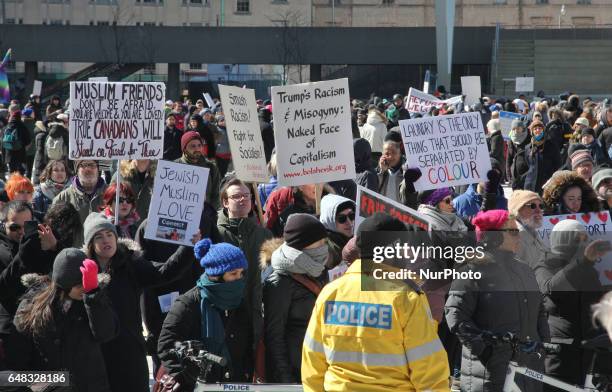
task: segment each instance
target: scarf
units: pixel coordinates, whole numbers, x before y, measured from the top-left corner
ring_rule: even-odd
[[[511,130],[509,135],[511,140],[515,145],[519,145],[523,143],[526,139],[528,135],[528,132],[524,130],[521,134],[517,135],[515,131]]]
[[[104,180],[100,177],[98,178],[98,182],[94,188],[93,192],[89,193],[86,192],[81,184],[79,179],[78,176],[74,176],[72,183],[79,191],[86,195],[91,199],[98,191],[99,189],[105,185],[105,184]]]
[[[52,200],[65,188],[68,182],[64,183],[58,183],[48,178],[45,182],[40,184],[40,188],[42,193],[48,198]]]
[[[462,232],[467,231],[467,228],[462,220],[456,214],[443,212],[436,208],[425,204],[419,205],[418,211],[425,215],[431,225],[433,230],[444,231],[457,231]]]
[[[324,270],[329,252],[327,245],[313,249],[306,249],[302,251],[289,246],[284,242],[280,247],[273,252],[271,260],[271,265],[274,270],[285,271],[291,273],[306,274],[312,277],[317,277],[321,275]]]
[[[539,147],[543,145],[545,141],[545,132],[542,132],[539,136],[533,135],[532,134],[531,142],[535,147]]]
[[[214,354],[222,356],[229,361],[231,360],[228,348],[225,342],[225,330],[221,316],[220,311],[236,309],[242,302],[245,284],[244,278],[230,282],[211,282],[206,274],[202,274],[196,285],[199,289],[201,300],[200,304],[201,312],[201,337],[206,350]]]
[[[126,217],[119,219],[119,227],[121,232],[119,237],[123,238],[132,239],[130,228],[136,224],[140,219],[139,215],[134,208]],[[115,226],[115,213],[111,211],[110,207],[107,206],[104,210],[104,214]]]
[[[186,162],[190,164],[197,164],[201,161],[202,157],[202,155],[200,154],[193,155],[185,151],[183,154],[183,157]]]

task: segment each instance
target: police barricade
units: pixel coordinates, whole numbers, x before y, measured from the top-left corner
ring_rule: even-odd
[[[302,392],[303,389],[302,385],[292,384],[248,384],[234,383],[212,384],[208,384],[198,383],[193,392],[216,391],[238,391],[261,392]]]

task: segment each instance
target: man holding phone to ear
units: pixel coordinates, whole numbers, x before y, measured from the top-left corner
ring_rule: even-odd
[[[26,223],[33,220],[32,208],[27,202],[21,201],[11,201],[5,205],[1,213],[2,223],[2,227],[0,231],[0,272],[8,266],[16,254],[19,248],[19,243],[24,235],[26,227]]]

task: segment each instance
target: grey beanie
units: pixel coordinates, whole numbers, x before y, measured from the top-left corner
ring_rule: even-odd
[[[594,188],[596,192],[599,185],[602,181],[608,178],[612,178],[612,169],[608,168],[604,169],[599,170],[593,174],[592,179],[593,188]]]
[[[82,275],[80,268],[86,257],[84,252],[76,248],[64,248],[55,258],[51,277],[53,282],[59,287],[65,290],[69,290],[75,286],[82,283]]]
[[[112,231],[117,238],[117,232],[116,228],[109,219],[99,213],[91,212],[87,217],[83,225],[84,233],[84,245],[89,246],[95,234],[103,230],[107,230]]]

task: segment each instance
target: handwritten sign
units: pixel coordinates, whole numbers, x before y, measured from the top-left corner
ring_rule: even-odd
[[[515,81],[515,91],[518,92],[533,92],[534,90],[534,77],[517,77]]]
[[[396,218],[405,223],[415,225],[427,231],[429,230],[429,223],[427,219],[417,211],[370,190],[364,187],[357,185],[357,212],[355,222],[355,232],[362,221],[366,218],[377,212],[384,213]]]
[[[470,106],[478,102],[481,96],[481,83],[480,76],[462,76],[461,79],[462,93],[465,97],[464,103]]]
[[[163,153],[165,83],[115,83],[93,82],[70,82],[70,102],[71,114],[69,126],[69,159],[77,160],[82,159],[104,160],[119,159],[160,159]]]
[[[486,172],[491,169],[489,153],[483,128],[480,112],[472,112],[453,115],[439,116],[399,121],[399,124],[409,167],[419,167],[422,172],[421,178],[414,184],[416,189],[420,191],[466,184],[471,184],[486,181]]]
[[[536,230],[542,241],[548,246],[550,246],[550,237],[553,227],[562,220],[573,219],[582,224],[583,224],[590,241],[600,239],[612,241],[611,221],[609,211],[604,211],[600,212],[586,213],[569,214],[544,217],[542,227]],[[599,262],[595,263],[594,268],[598,271],[600,280],[603,286],[608,286],[612,285],[612,253],[607,253]]]
[[[209,108],[212,108],[214,106],[214,102],[212,98],[209,93],[203,93],[203,96]]]
[[[352,137],[350,113],[350,98],[347,78],[335,80],[286,86],[272,86],[272,103],[275,115],[274,128],[277,157],[278,183],[282,186],[291,186],[335,181],[355,178],[355,167],[352,147]]]
[[[228,138],[230,146],[234,168],[239,179],[249,182],[267,182],[269,178],[266,163],[260,127],[257,112],[255,90],[222,85],[218,85],[226,121]]]
[[[193,246],[190,239],[199,229],[201,215],[204,204],[209,173],[209,169],[197,166],[183,164],[160,160],[158,163],[152,198],[148,216],[148,221],[145,233],[145,238],[164,242],[168,242],[182,245]]]
[[[410,88],[407,101],[406,100],[405,108],[411,113],[428,114],[433,107],[440,109],[445,105],[455,105],[461,102],[462,98],[461,96],[453,97],[446,100],[440,100],[433,96],[414,88]]]
[[[518,113],[503,111],[499,111],[499,118],[501,127],[501,131],[504,139],[509,140],[510,139],[509,134],[512,128],[511,126],[513,120],[522,118],[522,115]]]
[[[36,96],[40,96],[42,91],[42,81],[36,80],[35,79],[33,86],[33,90],[32,95]]]

